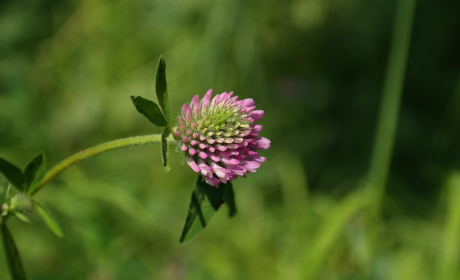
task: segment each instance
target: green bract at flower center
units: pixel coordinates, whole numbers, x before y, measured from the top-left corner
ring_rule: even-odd
[[[237,97],[220,101],[216,98],[209,104],[203,101],[198,105],[197,98],[193,98],[190,108],[185,103],[182,110],[182,116],[178,117],[179,123],[179,130],[174,135],[176,139],[185,142],[190,142],[191,146],[195,146],[199,141],[205,141],[209,144],[214,144],[214,142],[231,144],[235,142],[240,142],[238,138],[248,135],[250,131],[250,125],[253,120],[248,118],[247,113],[243,111],[243,106],[236,102]],[[184,140],[185,138],[192,138]]]

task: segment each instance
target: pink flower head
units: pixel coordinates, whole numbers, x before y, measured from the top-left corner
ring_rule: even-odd
[[[238,100],[238,96],[232,96],[234,92],[218,94],[212,98],[212,89],[210,89],[200,102],[198,94],[194,96],[190,104],[183,104],[182,109],[182,114],[178,117],[179,125],[173,135],[178,142],[181,149],[186,155],[187,164],[196,172],[200,172],[208,184],[217,187],[219,183],[226,183],[240,176],[245,177],[247,173],[255,172],[266,159],[258,155],[257,150],[269,149],[271,141],[266,138],[258,136],[262,129],[262,125],[254,124],[265,115],[263,110],[255,110],[253,99]]]

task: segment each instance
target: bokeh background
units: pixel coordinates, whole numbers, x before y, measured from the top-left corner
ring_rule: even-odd
[[[162,132],[137,113],[129,98],[132,94],[155,100],[154,80],[159,54],[166,59],[171,105],[174,113],[195,94],[203,95],[210,87],[216,92],[231,91],[244,98],[254,98],[259,109],[265,110],[263,136],[272,140],[271,149],[260,153],[268,159],[257,172],[234,182],[239,214],[229,220],[225,209],[220,210],[207,228],[190,243],[178,244],[196,175],[183,161],[180,153],[171,153],[171,172],[164,174],[158,146],[137,147],[112,152],[79,164],[67,170],[37,194],[55,215],[66,236],[62,239],[55,237],[35,214],[31,225],[12,219],[8,222],[22,257],[29,279],[419,279],[460,279],[460,221],[460,46],[460,1],[417,1],[410,38],[410,42],[394,145],[379,215],[367,215],[378,201],[368,194],[367,175],[370,169],[397,8],[399,1],[277,0],[134,0],[103,1],[3,0],[0,4],[0,156],[22,167],[37,153],[45,150],[49,166],[84,148],[117,138]],[[9,279],[4,257],[0,254],[0,279]],[[1,197],[6,189],[6,179],[0,175]]]

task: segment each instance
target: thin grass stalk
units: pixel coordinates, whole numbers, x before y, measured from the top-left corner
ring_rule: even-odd
[[[403,85],[408,57],[411,33],[416,3],[416,0],[400,0],[398,3],[390,53],[384,85],[384,87],[377,128],[371,160],[369,176],[369,187],[375,192],[376,198],[376,210],[379,211],[381,202],[388,176],[391,158],[393,151],[395,137],[399,115],[401,98],[403,89]]]
[[[442,248],[440,257],[439,259],[437,275],[436,279],[443,280],[451,280],[458,279],[459,273],[458,263],[460,256],[460,211],[460,173],[454,172],[450,174],[447,180],[447,206],[446,225],[443,238],[442,237],[441,244]]]
[[[400,109],[400,104],[402,95],[410,44],[411,33],[416,5],[417,0],[399,0],[397,7],[395,21],[393,28],[390,52],[384,84],[376,134],[375,136],[370,168],[368,176],[368,189],[371,193],[374,200],[373,207],[370,212],[370,240],[371,244],[369,244],[370,254],[375,256],[375,248],[378,240],[380,220],[381,206],[384,195],[387,182],[394,145]],[[371,265],[368,265],[366,274],[371,272]]]

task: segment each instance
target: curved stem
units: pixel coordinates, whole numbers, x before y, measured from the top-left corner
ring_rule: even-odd
[[[155,135],[149,135],[132,137],[120,139],[108,142],[86,149],[75,154],[65,159],[56,165],[47,172],[42,180],[33,188],[29,192],[30,196],[34,194],[48,182],[70,166],[78,162],[109,151],[128,147],[144,145],[149,145],[161,142],[161,137],[160,133]]]

